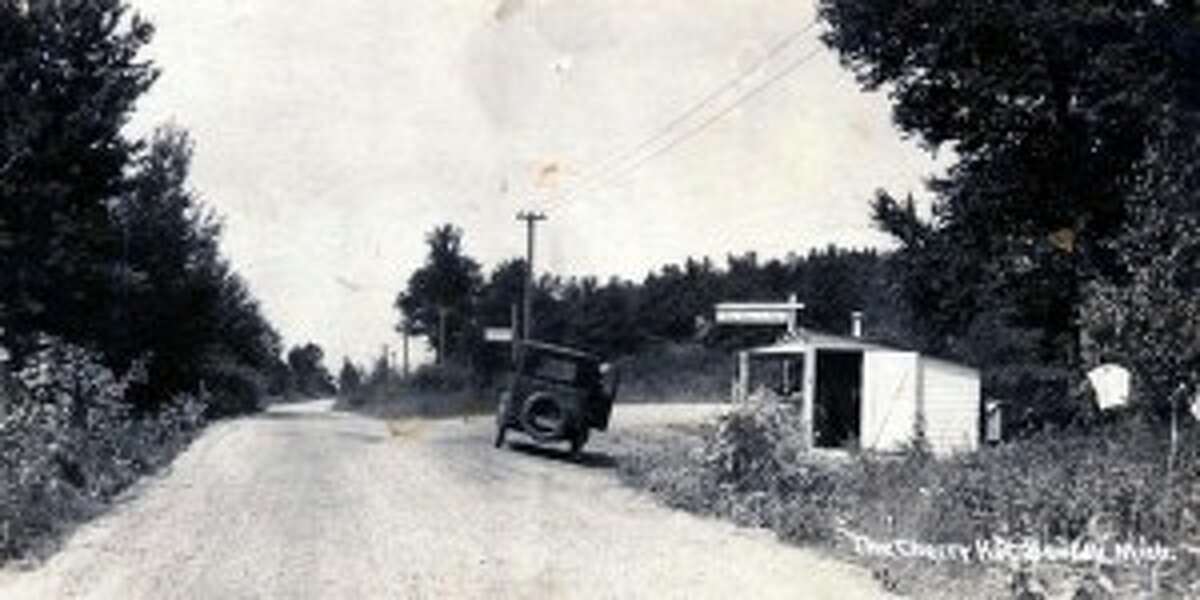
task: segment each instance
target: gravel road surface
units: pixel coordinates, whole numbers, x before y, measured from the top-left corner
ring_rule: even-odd
[[[0,598],[222,599],[257,598],[835,598],[843,600],[884,596],[867,572],[808,551],[779,544],[768,534],[661,508],[648,497],[619,485],[612,466],[625,447],[603,434],[595,435],[581,464],[570,462],[558,451],[537,450],[510,436],[512,447],[502,451],[491,448],[492,422],[489,418],[388,422],[331,410],[330,400],[274,407],[263,415],[217,424],[192,445],[167,473],[143,483],[109,514],[80,529],[58,554],[36,570],[0,573]],[[696,419],[715,410],[704,406],[617,406],[613,429]]]

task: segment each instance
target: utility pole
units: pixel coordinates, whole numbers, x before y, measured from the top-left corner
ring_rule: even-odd
[[[438,310],[439,321],[438,326],[438,339],[436,360],[436,364],[442,364],[446,350],[447,343],[446,334],[446,320],[448,308],[439,305]]]
[[[510,357],[514,365],[516,364],[517,354],[517,348],[516,341],[518,338],[517,331],[518,315],[519,313],[518,304],[515,302],[511,304],[510,311],[510,337],[509,341],[510,349]]]
[[[409,376],[409,347],[410,325],[406,316],[403,321],[402,329],[403,337],[403,359],[402,376],[406,381]]]
[[[530,340],[532,329],[532,300],[534,288],[534,251],[536,222],[547,219],[546,214],[534,212],[522,211],[516,215],[517,220],[524,221],[527,229],[526,282],[523,298],[522,340]]]

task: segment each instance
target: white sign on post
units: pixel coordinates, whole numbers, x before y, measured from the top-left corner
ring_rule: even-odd
[[[796,317],[796,312],[804,308],[804,304],[793,301],[779,303],[720,303],[716,305],[716,320],[717,324],[740,325],[786,325],[790,331],[795,329]]]
[[[750,325],[785,325],[788,321],[788,314],[784,312],[760,311],[750,311],[722,310],[718,308],[716,323],[723,324]]]
[[[1130,390],[1130,372],[1124,366],[1108,363],[1099,366],[1091,370],[1087,376],[1096,394],[1097,402],[1101,410],[1124,405],[1128,402]]]

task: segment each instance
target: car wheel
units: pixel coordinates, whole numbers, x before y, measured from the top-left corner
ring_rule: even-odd
[[[570,424],[570,416],[559,397],[543,392],[538,392],[525,399],[521,412],[520,424],[523,431],[540,443],[544,443],[563,439]]]

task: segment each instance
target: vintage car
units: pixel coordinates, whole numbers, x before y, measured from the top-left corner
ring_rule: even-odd
[[[588,439],[590,429],[606,431],[619,382],[617,371],[594,355],[574,349],[531,340],[517,342],[515,368],[508,384],[501,389],[497,408],[495,446],[501,447],[509,430],[519,431],[539,443],[567,441],[573,455],[578,456]]]

